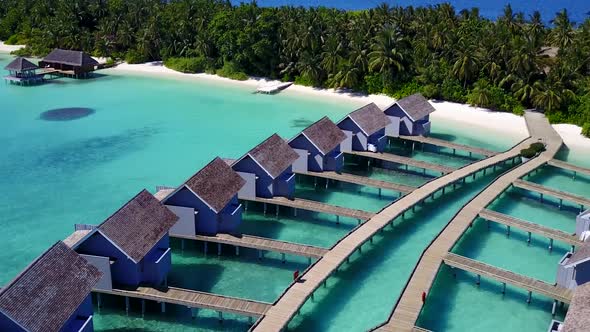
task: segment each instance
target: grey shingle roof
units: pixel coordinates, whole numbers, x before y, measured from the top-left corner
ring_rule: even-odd
[[[277,177],[298,159],[299,155],[277,134],[274,134],[266,140],[248,152],[249,155],[266,170],[273,179]]]
[[[44,62],[57,63],[75,66],[85,67],[86,66],[95,66],[99,63],[87,54],[81,51],[76,51],[59,49],[55,49],[43,59]]]
[[[588,331],[590,326],[590,282],[576,287],[574,294],[566,315],[562,332],[577,332]]]
[[[225,162],[221,158],[216,158],[184,183],[188,187],[214,209],[216,213],[220,212],[230,201],[245,184],[245,180],[239,175]]]
[[[101,272],[63,243],[59,241],[37,259],[0,292],[0,310],[27,330],[33,332],[56,332],[60,330],[69,318],[78,308],[85,299],[102,276]]]
[[[128,202],[100,225],[98,229],[119,247],[136,262],[139,262],[169,230],[176,222],[178,218],[176,215],[163,205],[151,194],[144,189],[140,193]]]
[[[303,133],[320,151],[324,155],[330,152],[346,139],[346,135],[327,117],[324,117],[304,130]]]
[[[413,121],[417,121],[425,117],[435,111],[435,109],[428,101],[425,97],[418,93],[409,96],[401,99],[396,102],[408,115]]]
[[[384,128],[390,124],[390,120],[381,110],[375,103],[371,103],[356,110],[348,115],[360,128],[367,136],[369,136],[380,130]]]
[[[34,70],[39,68],[39,67],[26,59],[21,57],[18,57],[15,59],[6,66],[4,68],[5,70],[14,71],[19,71]]]
[[[574,252],[568,261],[566,265],[574,265],[582,261],[584,261],[590,259],[590,242],[585,242]]]

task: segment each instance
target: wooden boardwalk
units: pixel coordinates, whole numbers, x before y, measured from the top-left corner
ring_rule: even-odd
[[[415,325],[423,305],[421,298],[423,292],[428,294],[446,254],[451,251],[454,245],[469,227],[482,210],[495,200],[495,198],[511,186],[513,182],[537,168],[545,164],[555,156],[562,144],[561,138],[542,114],[526,112],[525,119],[531,137],[511,150],[516,156],[523,147],[527,147],[532,143],[540,141],[546,143],[546,151],[539,156],[503,174],[465,205],[433,241],[423,253],[387,322],[378,327],[378,331],[411,331]]]
[[[590,206],[590,199],[577,195],[555,189],[531,182],[519,179],[514,181],[514,186],[518,188],[539,193],[541,195],[541,199],[543,199],[543,195],[547,195],[552,196],[561,200],[566,200],[578,204],[582,207],[582,211],[584,206]]]
[[[587,168],[578,166],[562,161],[554,159],[547,162],[548,165],[559,168],[572,171],[575,173],[579,173],[583,174],[590,175],[590,168]]]
[[[398,137],[407,141],[415,142],[448,148],[454,150],[452,151],[458,150],[465,151],[470,153],[470,155],[475,154],[481,155],[485,157],[489,157],[498,154],[498,152],[486,149],[469,146],[467,145],[459,144],[444,140],[431,137],[419,136],[407,136],[401,135]]]
[[[283,197],[265,198],[258,197],[251,199],[242,199],[246,201],[252,201],[260,203],[272,204],[278,206],[282,206],[316,212],[330,214],[342,217],[347,217],[365,221],[375,216],[375,213],[354,209],[336,206],[315,201],[297,198],[290,199]]]
[[[511,216],[487,209],[483,209],[479,214],[480,218],[512,227],[516,227],[525,231],[543,236],[547,238],[557,240],[571,245],[578,246],[584,243],[575,236],[562,231],[550,228],[534,223],[522,220]]]
[[[301,277],[304,282],[293,283],[279,298],[261,319],[253,326],[252,331],[278,331],[286,327],[289,322],[299,309],[312,295],[315,290],[342,264],[365,243],[384,227],[390,224],[408,210],[445,188],[459,182],[463,179],[484,170],[509,161],[517,157],[521,149],[528,146],[531,142],[527,140],[507,151],[486,159],[478,161],[458,169],[451,173],[433,180],[394,202],[372,218],[355,229],[331,248],[326,254],[306,271]],[[411,331],[414,327],[413,323],[407,330]],[[368,152],[369,156],[376,155]]]
[[[385,161],[400,164],[417,168],[424,170],[428,170],[445,174],[447,174],[452,172],[456,169],[451,167],[437,164],[430,163],[413,159],[408,157],[400,156],[388,153],[378,153],[358,151],[351,151],[343,153],[353,155]]]
[[[197,308],[215,310],[221,312],[231,313],[240,315],[257,317],[263,315],[271,305],[269,303],[250,300],[202,292],[178,288],[170,287],[163,289],[158,289],[147,287],[139,287],[135,290],[114,289],[109,291],[97,289],[93,290],[95,293],[99,293],[153,301],[172,304],[180,305],[191,308]]]
[[[294,255],[311,258],[321,258],[328,250],[328,249],[307,245],[293,243],[284,241],[280,241],[267,238],[245,235],[236,236],[227,234],[218,234],[214,236],[197,235],[191,236],[170,233],[170,237],[182,239],[202,241],[230,245],[240,247],[262,250]]]
[[[298,174],[343,182],[364,186],[368,186],[383,189],[395,191],[405,195],[413,191],[415,187],[378,180],[373,179],[363,176],[358,176],[353,174],[345,173],[338,173],[331,171],[319,172],[315,172],[309,171],[307,172],[295,172]]]

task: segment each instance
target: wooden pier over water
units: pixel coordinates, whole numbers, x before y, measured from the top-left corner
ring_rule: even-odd
[[[172,287],[158,289],[147,287],[139,287],[134,290],[115,289],[109,290],[94,289],[94,292],[100,294],[106,294],[159,302],[180,305],[190,308],[208,309],[220,312],[236,314],[245,316],[256,317],[263,315],[272,304],[269,303],[238,298]],[[146,309],[142,304],[142,311]]]
[[[362,157],[375,159],[383,161],[406,165],[406,170],[408,166],[410,166],[421,169],[425,171],[428,170],[441,173],[442,175],[447,174],[452,172],[456,169],[451,167],[437,164],[430,163],[413,159],[408,157],[400,156],[388,153],[378,153],[358,151],[350,151],[348,152],[343,152],[346,154],[360,156]]]
[[[481,155],[485,157],[489,157],[498,154],[498,152],[486,149],[469,146],[467,145],[459,144],[444,140],[431,137],[419,136],[408,136],[400,135],[399,138],[407,141],[420,143],[423,144],[427,144],[452,149],[454,153],[458,150],[469,152],[470,156],[473,154]]]
[[[379,180],[372,179],[368,177],[362,176],[358,176],[353,174],[345,173],[337,173],[332,171],[318,172],[309,171],[307,172],[296,172],[297,174],[337,181],[349,183],[364,186],[366,186],[395,191],[400,193],[403,195],[407,194],[413,191],[415,187]]]
[[[503,174],[465,205],[433,241],[423,253],[387,322],[376,329],[380,331],[411,331],[414,327],[423,306],[421,296],[423,292],[428,294],[447,253],[451,251],[454,245],[470,226],[481,211],[491,203],[517,180],[554,158],[562,144],[562,140],[558,133],[553,129],[545,117],[539,113],[525,112],[525,119],[531,137],[511,150],[517,156],[521,148],[527,147],[532,143],[541,141],[546,144],[546,151],[539,156]]]
[[[510,232],[510,227],[515,227],[528,232],[529,234],[529,243],[530,241],[530,234],[532,233],[540,235],[549,239],[556,240],[575,246],[580,246],[583,242],[579,240],[576,236],[562,231],[550,228],[534,223],[522,220],[511,216],[487,209],[483,209],[479,214],[479,217],[484,219],[490,221],[505,225],[507,226],[507,236]]]
[[[237,236],[228,234],[219,234],[212,236],[199,235],[189,236],[170,233],[170,237],[189,240],[195,240],[230,245],[236,247],[236,253],[240,254],[237,248],[241,247],[276,252],[284,254],[289,254],[316,259],[321,257],[329,250],[327,249],[314,246],[294,243],[266,238],[247,235],[241,235]]]
[[[467,177],[517,158],[522,148],[528,147],[532,140],[524,141],[507,151],[486,159],[475,162],[456,170],[451,173],[435,179],[418,188],[394,202],[363,224],[359,226],[336,244],[320,259],[309,268],[301,277],[302,282],[294,282],[272,306],[257,322],[251,330],[256,331],[278,331],[286,327],[289,322],[299,309],[313,294],[316,289],[328,278],[354,253],[358,250],[378,232],[414,206],[423,202],[438,192],[443,190],[449,186],[455,185]],[[367,153],[367,157],[375,157],[383,154]],[[408,330],[412,330],[416,324],[412,323]]]
[[[586,168],[578,166],[562,161],[554,159],[547,162],[548,165],[559,168],[572,171],[574,172],[574,176],[577,173],[585,174],[586,175],[590,175],[590,168]]]
[[[486,277],[527,290],[528,291],[537,293],[561,302],[570,303],[573,294],[572,290],[561,286],[549,284],[545,282],[486,264],[482,262],[448,252],[443,258],[444,263],[449,266],[473,273]]]
[[[518,179],[514,181],[513,185],[518,188],[530,191],[540,193],[540,199],[543,200],[544,195],[552,196],[561,200],[566,200],[572,202],[581,206],[581,210],[584,210],[584,206],[590,206],[590,199],[577,195],[555,189],[531,182]]]

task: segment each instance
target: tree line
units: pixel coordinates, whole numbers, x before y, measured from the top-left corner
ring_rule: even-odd
[[[321,8],[286,7],[274,8],[259,7],[255,2],[234,6],[227,0],[3,0],[0,4],[0,39],[12,43],[23,43],[28,46],[19,52],[23,55],[44,55],[55,47],[84,50],[93,54],[135,63],[161,59],[172,67],[187,72],[211,72],[239,79],[252,75],[277,78],[312,86],[348,89],[370,93],[384,93],[399,98],[418,91],[428,97],[465,103],[520,114],[526,107],[544,110],[551,121],[582,125],[587,136],[590,132],[590,20],[577,24],[571,21],[566,10],[556,13],[550,24],[545,24],[538,11],[527,17],[508,6],[496,20],[483,19],[477,8],[458,12],[449,4],[415,8],[392,7],[384,4],[372,9],[356,11]]]

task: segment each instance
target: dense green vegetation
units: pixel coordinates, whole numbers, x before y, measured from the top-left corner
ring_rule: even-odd
[[[228,1],[214,0],[31,0],[3,0],[0,4],[0,39],[29,45],[22,54],[43,55],[55,47],[82,49],[97,55],[137,62],[163,59],[170,67],[187,72],[215,72],[223,76],[242,79],[249,75],[272,77],[320,87],[346,88],[371,93],[385,93],[399,98],[418,91],[429,97],[461,102],[516,113],[532,107],[543,109],[552,121],[575,123],[584,127],[586,135],[590,130],[590,19],[578,25],[571,22],[566,11],[557,13],[550,26],[545,25],[538,12],[527,18],[508,7],[497,20],[491,21],[481,17],[476,9],[457,12],[448,4],[425,8],[402,8],[383,5],[370,10],[354,12],[322,8],[260,8],[255,3],[232,7]]]
[[[525,158],[529,158],[529,159],[534,157],[540,153],[546,150],[545,146],[543,143],[537,142],[536,143],[532,143],[529,147],[521,150],[520,152],[521,156]]]

